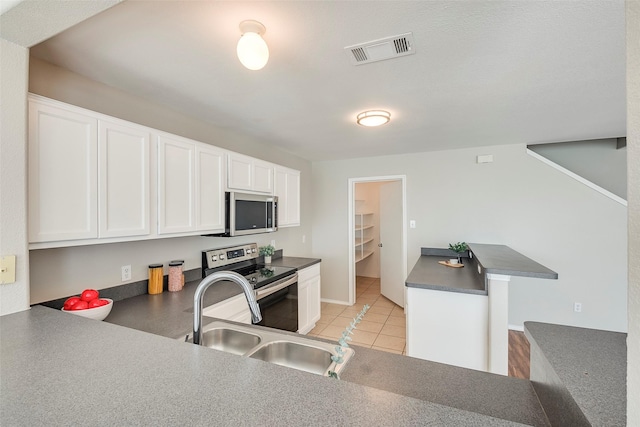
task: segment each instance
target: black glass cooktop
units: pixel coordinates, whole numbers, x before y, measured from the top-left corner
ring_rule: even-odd
[[[297,269],[289,267],[279,267],[262,264],[254,264],[254,265],[232,270],[244,276],[254,287],[256,289],[278,280],[294,273]]]

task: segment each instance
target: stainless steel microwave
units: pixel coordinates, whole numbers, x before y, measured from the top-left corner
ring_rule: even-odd
[[[278,197],[270,195],[262,195],[233,192],[226,192],[225,197],[225,232],[220,234],[210,235],[213,236],[222,236],[229,237],[253,234],[273,232],[277,231],[277,223],[278,225],[277,213]]]

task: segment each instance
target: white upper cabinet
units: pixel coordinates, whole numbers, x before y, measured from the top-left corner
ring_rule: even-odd
[[[225,155],[223,151],[215,147],[204,144],[198,144],[196,151],[196,171],[197,175],[196,184],[196,226],[198,231],[215,232],[222,232],[225,228],[225,196],[224,192],[225,170]]]
[[[210,145],[175,136],[162,134],[158,139],[158,234],[201,232],[219,232],[224,230],[224,152]]]
[[[158,233],[163,234],[193,231],[195,227],[195,157],[196,147],[195,142],[173,136],[163,136],[158,136]]]
[[[278,198],[278,227],[296,226],[300,226],[300,172],[296,170],[285,168],[280,166],[276,166],[275,171],[275,186],[274,193]]]
[[[138,240],[166,237],[222,233],[225,229],[225,190],[272,194],[276,191],[275,167],[279,168],[277,194],[280,200],[280,226],[299,225],[300,173],[262,160],[224,150],[214,146],[157,130],[29,93],[29,178],[29,241],[31,249],[36,249]]]
[[[228,178],[227,187],[231,190],[240,190],[263,193],[273,194],[274,188],[274,165],[264,161],[235,153],[228,153]]]
[[[114,237],[148,235],[150,231],[150,188],[149,155],[150,134],[148,129],[114,121],[105,121],[101,120],[98,125],[99,131],[99,210],[99,237]]]
[[[98,122],[96,118],[57,106],[29,100],[29,242],[43,242],[98,238],[97,196],[98,192],[97,130]]]
[[[150,134],[148,128],[116,119],[108,119],[96,113],[40,97],[30,96],[29,103],[29,215],[30,243],[63,242],[90,239],[139,236],[149,235],[150,230],[150,197],[149,148]]]

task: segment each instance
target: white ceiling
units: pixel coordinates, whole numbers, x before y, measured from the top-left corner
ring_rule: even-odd
[[[309,160],[322,160],[505,144],[538,143],[625,136],[625,40],[624,1],[130,1],[117,5],[32,48],[32,55],[93,79],[222,127],[249,133]],[[412,31],[417,54],[358,66],[351,65],[343,47]],[[262,71],[249,71],[241,66],[234,51],[240,34],[237,24],[246,19],[257,19],[268,28],[264,37],[270,48],[270,61]],[[356,114],[375,107],[391,111],[392,122],[379,128],[365,128],[355,124]]]

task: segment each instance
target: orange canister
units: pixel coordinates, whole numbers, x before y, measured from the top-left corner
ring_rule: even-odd
[[[163,292],[163,264],[150,264],[149,267],[148,292],[150,294],[158,294]]]

